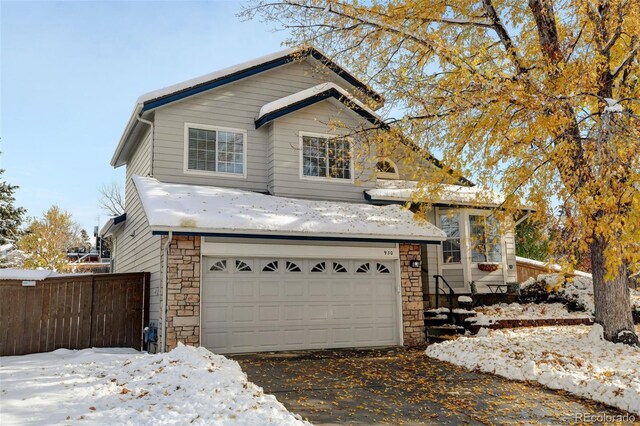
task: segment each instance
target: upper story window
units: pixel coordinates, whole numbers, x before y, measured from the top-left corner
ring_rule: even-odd
[[[440,227],[446,234],[447,238],[442,245],[443,263],[461,263],[460,228],[459,215],[450,216],[449,214],[442,214],[440,217]]]
[[[471,254],[472,262],[501,262],[502,258],[501,241],[498,223],[495,217],[491,216],[477,215],[469,215],[470,239]]]
[[[245,176],[246,146],[246,132],[242,130],[185,123],[185,172],[190,173],[222,174],[241,177]]]
[[[341,139],[335,139],[330,136],[307,134],[301,134],[301,146],[302,167],[301,176],[308,178],[330,178],[337,179],[352,180],[352,159],[349,140]]]
[[[383,179],[399,179],[399,173],[397,167],[394,162],[388,159],[384,158],[377,161],[376,167],[377,177]]]

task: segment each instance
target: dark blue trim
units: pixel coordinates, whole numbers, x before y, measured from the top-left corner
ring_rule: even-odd
[[[387,200],[373,199],[371,195],[364,190],[364,199],[373,205],[392,205],[396,204],[403,205],[410,201],[413,204],[422,204],[422,202],[416,202],[408,200],[404,201],[396,200]],[[496,207],[484,206],[475,206],[467,204],[462,204],[432,203],[431,205],[435,207],[446,207],[467,208],[492,210]]]
[[[126,221],[127,215],[126,213],[125,213],[121,215],[113,218],[113,224],[116,225],[125,221]]]
[[[372,199],[372,196],[365,191],[367,190],[363,191],[364,195],[364,199],[373,205],[402,205],[406,204],[407,201],[394,200],[376,200]]]
[[[141,112],[144,112],[203,92],[227,84],[237,81],[268,70],[275,68],[293,61],[295,59],[291,54],[253,67],[242,70],[208,82],[202,83],[196,86],[182,90],[173,94],[167,95],[151,101],[145,102]]]
[[[353,76],[347,71],[323,55],[318,51],[314,49],[309,49],[309,54],[322,63],[350,84],[361,89],[365,93],[379,103],[384,101],[383,97],[368,86]]]
[[[171,232],[175,236],[200,236],[209,237],[232,238],[248,238],[255,239],[278,240],[290,240],[323,241],[376,242],[423,244],[429,244],[440,245],[441,241],[425,240],[386,239],[374,238],[335,237],[305,236],[277,235],[238,234],[226,233],[192,232],[178,232]],[[168,235],[169,231],[152,231],[152,235]]]
[[[371,123],[384,129],[388,129],[388,125],[382,122],[374,115],[370,113],[365,109],[356,104],[346,97],[335,88],[331,88],[310,97],[286,106],[280,109],[264,115],[257,120],[255,120],[255,125],[256,129],[271,121],[316,103],[332,97],[336,99],[348,107]]]
[[[145,102],[141,111],[144,112],[209,90],[227,84],[240,80],[294,61],[302,57],[310,55],[321,62],[335,73],[380,103],[384,99],[366,85],[354,77],[345,70],[327,58],[315,49],[309,49],[303,52],[298,52],[275,59],[271,61],[247,68],[225,76],[167,95]]]

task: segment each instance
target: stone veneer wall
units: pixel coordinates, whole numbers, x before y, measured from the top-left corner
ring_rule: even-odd
[[[167,313],[167,352],[176,347],[178,342],[198,347],[200,343],[200,284],[201,238],[197,236],[174,236],[169,247],[167,269],[168,306]],[[164,236],[161,247],[165,245],[168,237]]]
[[[399,244],[400,258],[401,279],[402,299],[402,315],[404,339],[404,345],[409,346],[419,345],[425,343],[424,312],[424,307],[423,294],[421,280],[421,268],[412,268],[409,262],[413,259],[421,260],[420,248],[420,244]]]

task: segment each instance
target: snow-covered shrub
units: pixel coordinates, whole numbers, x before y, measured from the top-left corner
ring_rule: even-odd
[[[586,312],[593,314],[594,310],[593,291],[592,279],[587,277],[577,276],[570,278],[566,278],[560,274],[540,274],[537,279],[529,279],[523,283],[519,299],[520,303],[561,303],[565,305],[569,311]],[[634,318],[636,322],[640,321],[640,292],[631,288],[630,295]]]
[[[583,299],[582,294],[579,293],[573,283],[567,283],[561,275],[557,274],[551,274],[547,275],[540,275],[537,280],[525,282],[520,292],[519,303],[561,303],[567,307],[568,311],[572,312],[579,311],[589,311],[589,304]],[[569,291],[567,285],[572,286]],[[594,302],[590,301],[591,307]]]

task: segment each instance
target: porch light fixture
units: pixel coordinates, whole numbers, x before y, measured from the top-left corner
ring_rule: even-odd
[[[421,261],[416,258],[412,258],[414,259],[410,260],[410,267],[415,268],[419,268],[421,265]]]

